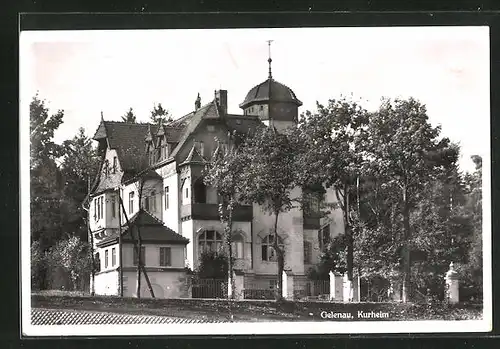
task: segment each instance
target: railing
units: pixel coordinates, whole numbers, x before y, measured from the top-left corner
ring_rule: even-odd
[[[319,229],[320,227],[320,218],[319,214],[311,214],[307,215],[303,215],[303,225],[304,229]]]
[[[329,299],[330,291],[330,280],[310,280],[298,279],[294,281],[294,299],[306,299],[310,298],[323,299]]]
[[[227,280],[223,279],[204,279],[192,278],[191,281],[192,294],[192,298],[227,298],[228,292],[228,285]]]
[[[186,218],[191,217],[191,219],[210,220],[219,220],[219,204],[199,203],[196,203],[188,205],[181,205],[181,218]],[[236,207],[233,212],[233,221],[251,221],[253,217],[253,207],[249,205],[241,205]]]
[[[245,283],[243,294],[244,299],[275,299],[276,288],[267,283],[267,285],[263,282],[254,282],[252,283]]]

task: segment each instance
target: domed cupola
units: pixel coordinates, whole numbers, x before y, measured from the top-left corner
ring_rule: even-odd
[[[292,89],[285,85],[273,79],[272,75],[271,66],[272,60],[269,53],[269,72],[268,79],[251,89],[247,94],[243,102],[239,105],[243,110],[245,115],[253,115],[258,116],[261,120],[267,124],[273,124],[275,127],[282,128],[296,125],[298,117],[298,108],[303,104],[296,96]]]

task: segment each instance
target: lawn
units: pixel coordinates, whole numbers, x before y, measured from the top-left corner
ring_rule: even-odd
[[[389,314],[387,318],[361,319],[366,321],[379,320],[391,321],[398,320],[449,320],[482,319],[482,306],[469,304],[443,305],[428,306],[424,304],[382,303],[342,303],[311,301],[288,301],[252,300],[234,301],[222,299],[154,299],[121,298],[113,296],[91,296],[80,293],[49,291],[32,294],[32,307],[38,308],[100,311],[129,314],[155,315],[215,321],[219,320],[243,322],[270,321],[332,321],[332,319],[325,319],[321,317],[322,312],[345,313],[353,313],[354,319],[336,318],[335,321],[345,321],[360,320],[357,316],[358,312],[381,312]]]

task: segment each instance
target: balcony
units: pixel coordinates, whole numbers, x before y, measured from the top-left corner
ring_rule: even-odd
[[[218,204],[194,203],[195,204],[185,205],[181,206],[181,219],[206,220],[219,220]],[[236,207],[233,212],[233,221],[247,222],[252,220],[253,216],[253,210],[252,206],[248,205],[242,205]]]
[[[303,228],[306,229],[319,229],[320,227],[320,217],[321,217],[319,213],[310,213],[308,214],[303,216]]]

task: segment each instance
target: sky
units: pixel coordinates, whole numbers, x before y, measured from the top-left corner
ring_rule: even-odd
[[[203,104],[212,100],[216,89],[228,90],[228,112],[241,113],[239,106],[251,88],[268,78],[268,40],[273,40],[271,48],[273,78],[291,88],[303,103],[298,112],[315,111],[317,101],[325,105],[329,99],[347,95],[362,99],[362,104],[369,110],[377,109],[382,97],[414,97],[426,105],[430,122],[435,126],[442,125],[442,135],[461,145],[460,167],[467,172],[474,169],[470,156],[477,154],[489,159],[490,145],[490,90],[489,31],[487,27],[389,27],[369,28],[344,28],[176,30],[82,31],[22,32],[20,45],[21,91],[21,110],[28,111],[29,103],[37,91],[40,98],[45,99],[51,112],[64,109],[64,122],[55,133],[56,143],[72,138],[82,126],[90,137],[94,135],[102,114],[105,120],[118,120],[131,106],[140,121],[147,122],[154,103],[160,103],[176,118],[191,112],[198,92]]]

